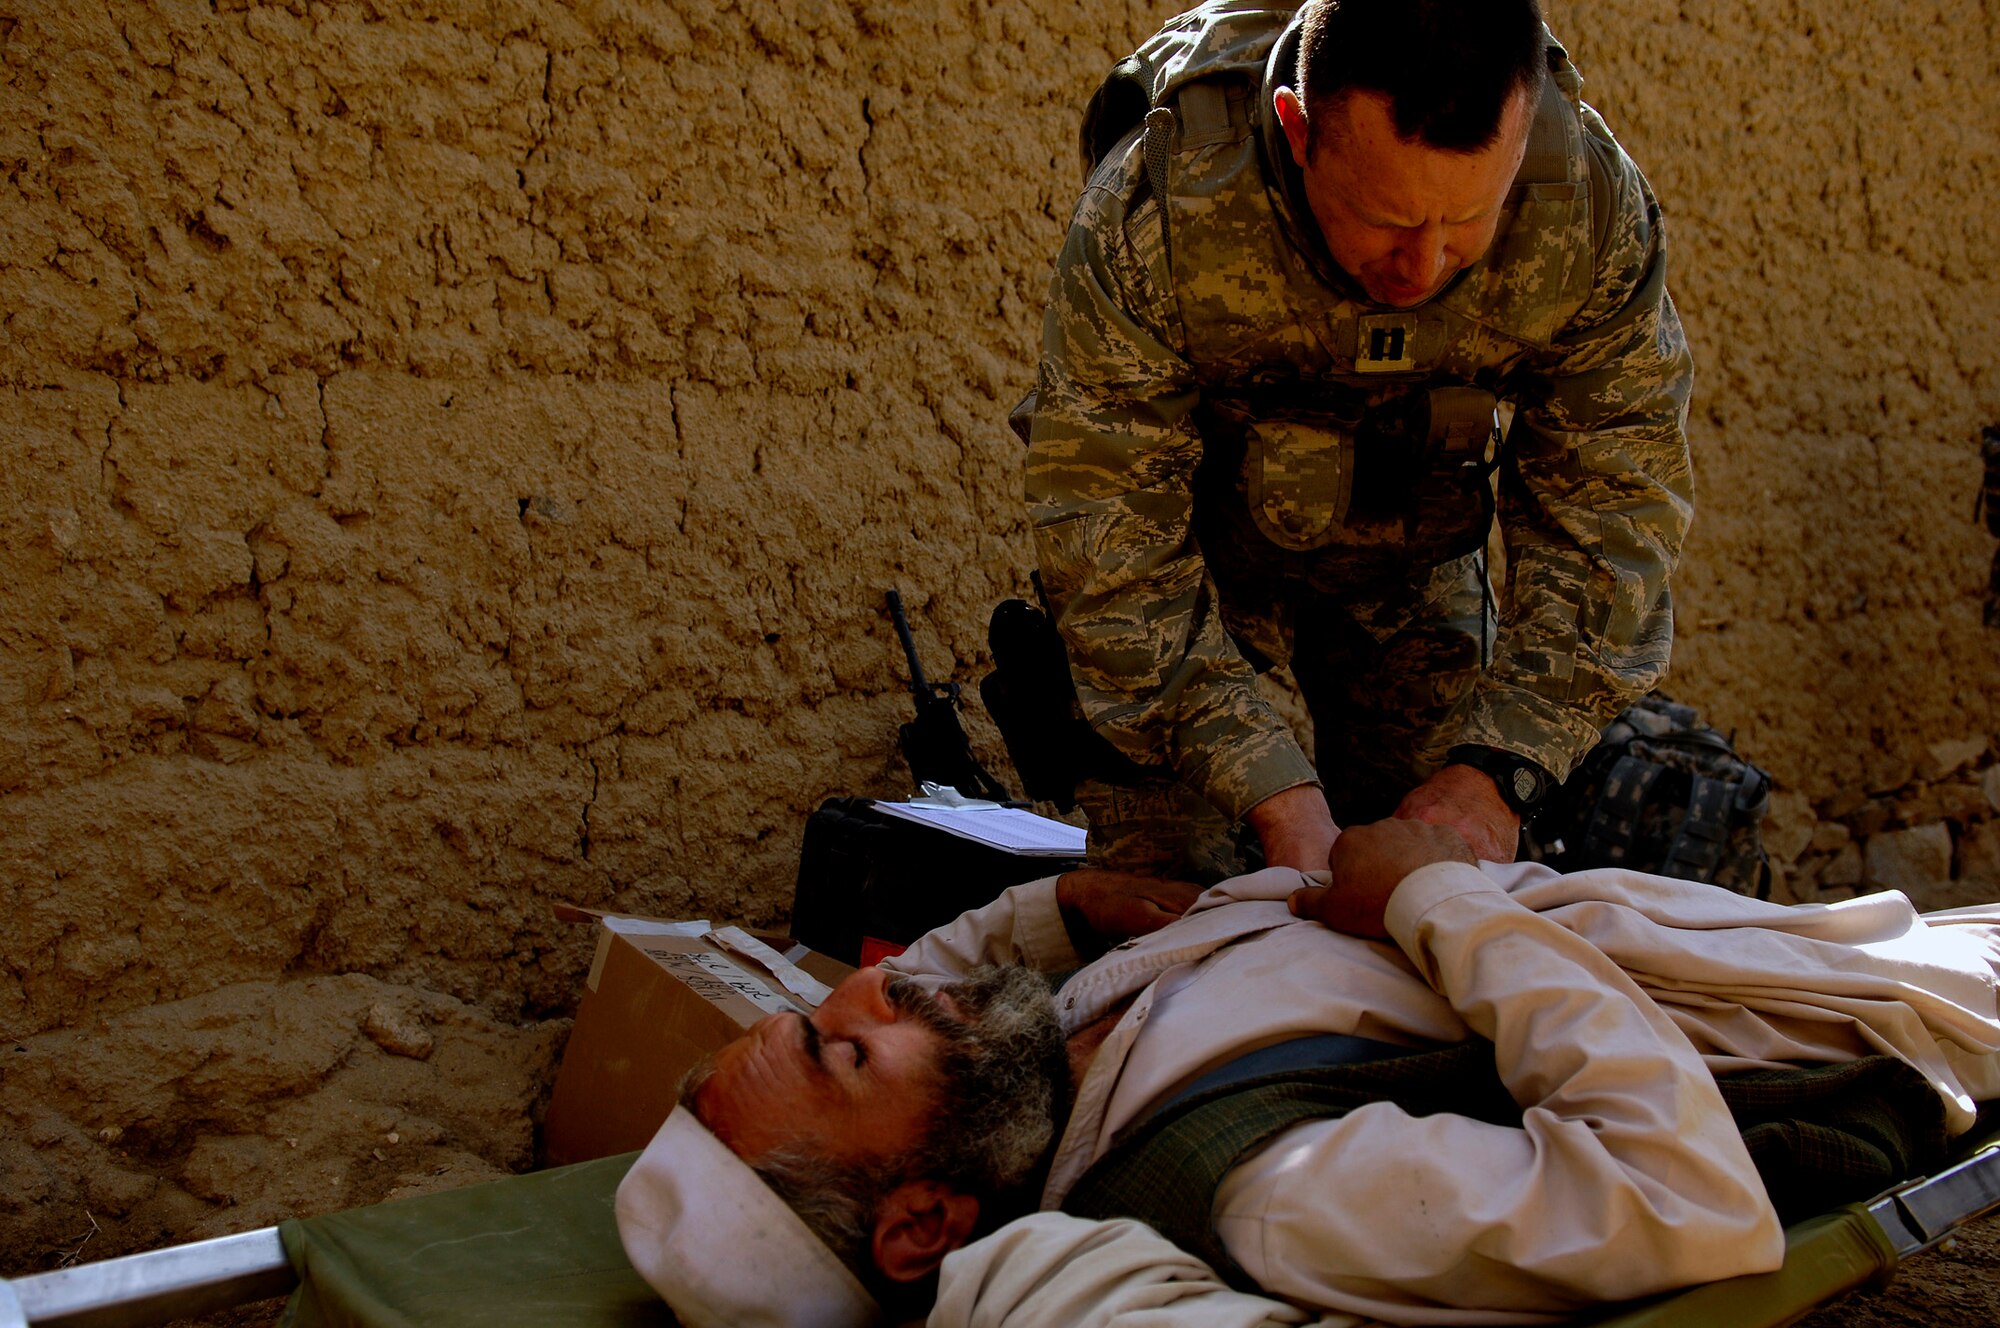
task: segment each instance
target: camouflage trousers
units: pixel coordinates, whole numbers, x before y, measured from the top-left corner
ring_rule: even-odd
[[[1314,724],[1314,761],[1337,825],[1359,824],[1389,816],[1405,794],[1439,768],[1461,727],[1493,632],[1483,568],[1467,558],[1461,577],[1411,621],[1382,640],[1333,605],[1298,613],[1290,630],[1290,664]],[[1176,779],[1158,778],[1131,786],[1086,781],[1076,795],[1089,820],[1087,855],[1092,865],[1208,883],[1261,866],[1261,851],[1249,827],[1232,823],[1212,804]]]

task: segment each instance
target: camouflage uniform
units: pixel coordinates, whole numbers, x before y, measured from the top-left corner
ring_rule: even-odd
[[[1295,83],[1297,32],[1289,12],[1228,0],[1183,14],[1114,74],[1086,115],[1085,155],[1120,97],[1141,126],[1099,149],[1055,269],[1032,415],[1026,489],[1039,559],[1085,715],[1122,753],[1161,772],[1147,788],[1082,791],[1098,861],[1209,874],[1228,865],[1222,833],[1265,797],[1324,777],[1337,820],[1384,814],[1460,740],[1521,753],[1563,778],[1621,706],[1663,676],[1672,640],[1668,584],[1693,507],[1684,425],[1693,369],[1665,283],[1664,235],[1652,190],[1596,113],[1576,99],[1581,80],[1557,44],[1526,157],[1490,251],[1424,307],[1400,312],[1371,305],[1329,257],[1270,109],[1274,88]],[[1290,661],[1316,719],[1319,773],[1255,689],[1255,671]],[[1485,669],[1487,587],[1477,558],[1496,508],[1512,571]],[[1503,445],[1492,437],[1495,400],[1515,407]]]

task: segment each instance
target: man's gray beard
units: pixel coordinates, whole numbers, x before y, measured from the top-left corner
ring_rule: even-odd
[[[987,967],[944,989],[961,1017],[953,1029],[938,1027],[946,1046],[942,1067],[945,1084],[934,1135],[956,1136],[950,1148],[935,1149],[934,1163],[943,1169],[924,1173],[955,1181],[988,1201],[1010,1193],[1026,1181],[1053,1144],[1058,1124],[1067,1113],[1069,1076],[1065,1041],[1048,984],[1041,975],[1022,967]],[[891,999],[902,1003],[904,986],[915,994],[914,983],[892,982]]]
[[[1027,968],[994,966],[975,970],[966,980],[944,987],[956,1014],[907,978],[892,979],[887,994],[899,1010],[937,1032],[942,1040],[939,1097],[924,1140],[901,1156],[861,1163],[841,1163],[804,1150],[776,1149],[751,1163],[752,1168],[879,1297],[887,1292],[872,1260],[872,1237],[879,1205],[900,1183],[921,1179],[939,1180],[981,1200],[981,1234],[1033,1206],[1028,1184],[1036,1179],[1067,1109],[1068,1072],[1065,1042],[1046,980]],[[689,1106],[710,1068],[705,1062],[681,1086],[682,1103]]]

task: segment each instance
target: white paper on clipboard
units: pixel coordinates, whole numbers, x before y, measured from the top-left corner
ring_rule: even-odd
[[[1021,809],[990,804],[958,806],[912,802],[876,802],[874,807],[887,814],[1020,856],[1059,858],[1083,857],[1086,831]]]

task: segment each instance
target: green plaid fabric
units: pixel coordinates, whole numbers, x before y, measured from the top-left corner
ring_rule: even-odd
[[[1943,1100],[1918,1070],[1896,1057],[1877,1056],[1844,1063],[1730,1075],[1716,1081],[1781,1219],[1788,1224],[1872,1195],[1904,1179],[1931,1171],[1946,1158],[1948,1147]]]
[[[1384,1060],[1287,1071],[1223,1085],[1180,1101],[1129,1129],[1072,1190],[1062,1206],[1068,1212],[1089,1218],[1134,1217],[1149,1224],[1240,1288],[1255,1288],[1216,1236],[1212,1219],[1214,1195],[1224,1175],[1243,1157],[1293,1124],[1340,1116],[1369,1102],[1391,1101],[1414,1116],[1451,1112],[1498,1124],[1518,1125],[1521,1113],[1496,1074],[1491,1044],[1477,1041]],[[1921,1074],[1900,1059],[1883,1056],[1842,1063],[1746,1073],[1717,1080],[1781,1219],[1788,1223],[1873,1194],[1939,1163],[1946,1151],[1943,1103]]]

